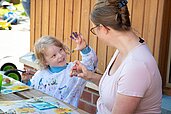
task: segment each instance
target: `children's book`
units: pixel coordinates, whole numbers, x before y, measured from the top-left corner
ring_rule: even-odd
[[[1,90],[0,94],[7,94],[15,92],[17,92],[25,90],[32,88],[26,85],[21,82],[14,79],[6,76],[4,75],[3,74],[3,78]],[[7,79],[9,81],[4,81]]]
[[[79,114],[76,110],[72,109],[68,106],[62,102],[52,97],[48,96],[43,96],[45,97],[38,97],[30,99],[25,100],[11,101],[0,101],[0,113],[7,113],[14,114],[12,113],[19,114]]]

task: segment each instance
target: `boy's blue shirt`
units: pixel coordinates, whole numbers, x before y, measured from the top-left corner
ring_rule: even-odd
[[[66,63],[66,65],[58,67],[49,67],[49,70],[53,73],[57,73],[63,71],[65,68],[66,70],[67,65]]]
[[[80,51],[84,54],[85,54],[89,53],[91,50],[92,49],[88,46],[85,47],[85,48]]]

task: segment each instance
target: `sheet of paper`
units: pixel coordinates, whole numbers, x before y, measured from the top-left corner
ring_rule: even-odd
[[[11,112],[18,114],[24,113],[25,114],[79,114],[79,113],[62,102],[52,97],[44,96],[46,97],[41,97],[30,99],[25,100],[11,101],[0,101],[0,106],[1,112],[6,113],[13,113]]]

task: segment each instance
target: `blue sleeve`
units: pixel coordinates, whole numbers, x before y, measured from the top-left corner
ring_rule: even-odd
[[[91,50],[91,48],[90,47],[86,45],[86,47],[80,51],[84,54],[85,54],[89,53]]]
[[[28,82],[20,81],[23,83],[29,86],[31,85],[31,81],[29,79]]]

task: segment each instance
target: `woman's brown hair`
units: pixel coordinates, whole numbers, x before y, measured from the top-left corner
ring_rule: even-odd
[[[101,24],[105,26],[108,26],[114,29],[114,30],[123,31],[127,31],[131,29],[131,25],[129,17],[129,13],[127,5],[127,0],[99,0],[95,5],[93,10],[92,11],[90,16],[91,20],[95,25],[99,25]]]

